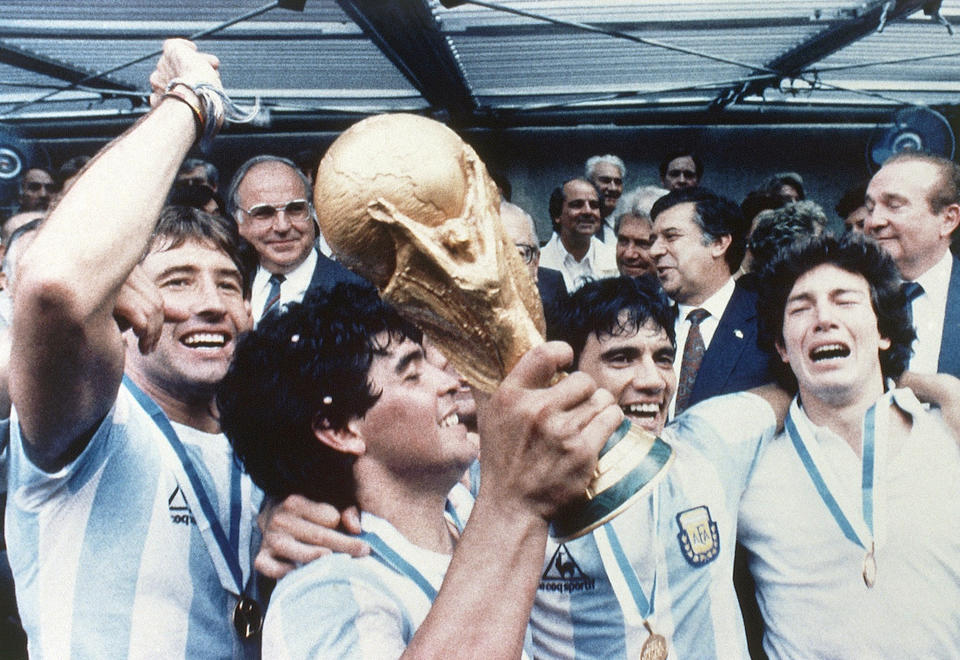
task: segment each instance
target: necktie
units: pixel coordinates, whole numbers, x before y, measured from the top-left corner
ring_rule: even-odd
[[[919,283],[912,281],[905,281],[901,287],[907,298],[908,303],[907,308],[908,317],[911,325],[915,325],[913,317],[913,311],[912,307],[913,303],[918,297],[924,293],[923,287]]]
[[[264,316],[272,309],[278,305],[280,298],[280,289],[281,283],[285,280],[285,276],[281,274],[272,274],[269,279],[270,289],[261,315]]]
[[[691,325],[685,343],[682,356],[675,410],[675,414],[679,414],[687,407],[694,383],[706,349],[700,329],[700,323],[711,314],[704,309],[698,308],[690,311],[687,317]]]

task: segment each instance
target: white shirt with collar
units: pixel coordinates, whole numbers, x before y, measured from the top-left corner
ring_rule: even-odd
[[[618,276],[619,272],[617,268],[614,244],[608,245],[600,241],[595,237],[591,237],[590,246],[582,260],[578,261],[566,250],[558,234],[554,233],[546,245],[542,248],[540,258],[540,266],[557,270],[561,272],[568,292],[572,293],[585,283],[594,280]]]
[[[280,305],[295,301],[299,302],[303,297],[310,284],[318,258],[316,249],[311,249],[303,262],[292,271],[286,274],[280,288]],[[262,315],[263,307],[267,300],[271,286],[269,281],[272,274],[262,266],[257,269],[252,288],[251,306],[255,323],[258,323]]]
[[[937,373],[949,285],[952,268],[952,253],[948,250],[938,262],[915,280],[923,288],[923,292],[912,302],[912,311],[917,337],[912,346],[913,352],[908,369],[921,373]]]
[[[709,312],[709,316],[702,320],[699,325],[705,348],[709,349],[712,338],[719,324],[721,318],[735,290],[735,281],[731,276],[717,291],[700,305],[678,304],[678,315],[675,322],[676,344],[677,348],[674,363],[674,369],[678,383],[679,381],[683,350],[691,324],[687,317],[692,310],[701,308]],[[670,403],[669,415],[672,419],[675,413],[676,396]]]
[[[868,589],[862,576],[866,549],[847,537],[826,505],[787,433],[782,433],[761,448],[739,507],[738,537],[750,552],[750,569],[758,587],[760,609],[767,624],[764,646],[769,658],[960,658],[960,548],[954,524],[960,515],[960,498],[956,497],[957,475],[960,471],[960,447],[938,412],[925,410],[910,390],[900,389],[885,393],[877,402],[872,498],[872,539],[877,567],[874,587]],[[817,466],[828,489],[855,529],[864,528],[862,460],[844,439],[825,428],[816,426],[794,399],[789,415],[805,446],[821,455]],[[891,414],[909,417],[912,425],[906,436],[889,434]]]

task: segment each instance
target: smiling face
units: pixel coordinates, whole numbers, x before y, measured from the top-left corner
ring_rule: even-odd
[[[599,196],[595,188],[588,182],[580,180],[571,180],[564,185],[564,199],[559,220],[561,238],[568,240],[588,241],[598,229],[601,221]]]
[[[287,274],[301,264],[313,248],[316,234],[313,218],[308,215],[294,215],[284,211],[278,211],[268,218],[254,218],[246,211],[258,205],[265,204],[283,208],[289,201],[309,199],[310,195],[297,173],[285,163],[268,161],[252,166],[237,188],[237,201],[240,208],[237,212],[240,234],[255,247],[262,267],[274,274]]]
[[[651,246],[652,223],[645,217],[628,214],[621,217],[617,235],[616,260],[620,274],[625,276],[638,277],[644,274],[657,272],[649,251]]]
[[[603,198],[603,215],[606,216],[613,212],[617,202],[621,196],[623,189],[622,173],[616,165],[606,162],[599,162],[593,169],[592,180],[602,194]]]
[[[580,356],[578,369],[591,376],[599,386],[612,393],[626,416],[635,424],[655,434],[659,434],[665,425],[669,406],[676,389],[676,378],[673,367],[675,350],[665,330],[651,319],[635,331],[627,325],[623,333],[612,335],[589,334]]]
[[[870,288],[864,276],[846,271],[831,264],[823,264],[808,271],[798,278],[788,297],[784,311],[782,338],[777,344],[777,349],[783,361],[789,365],[797,379],[802,401],[816,400],[836,405],[846,403],[859,396],[876,397],[883,391],[883,378],[878,353],[891,347],[890,340],[881,336],[877,326],[877,316],[872,306]]]
[[[363,416],[350,422],[351,430],[364,441],[363,460],[376,462],[393,474],[402,477],[442,473],[455,481],[477,456],[477,448],[468,438],[466,427],[459,422],[455,397],[458,387],[458,380],[428,361],[421,345],[406,339],[398,341],[382,333],[374,343],[384,348],[374,356],[367,376],[374,392],[381,392],[378,400]]]
[[[654,220],[650,254],[656,266],[658,276],[665,292],[678,303],[695,305],[703,303],[730,278],[730,272],[724,256],[732,237],[728,234],[712,241],[707,239],[695,220],[696,206],[694,202],[683,202],[661,211]]]
[[[930,202],[933,192],[940,184],[942,173],[934,163],[907,159],[891,163],[881,168],[870,181],[866,195],[867,216],[864,225],[864,232],[878,241],[882,248],[893,258],[904,277],[911,280],[923,274],[941,258],[949,248],[951,235],[960,222],[960,205],[950,204],[934,214]]]
[[[227,371],[238,335],[252,327],[249,304],[243,297],[242,278],[236,266],[225,253],[207,244],[190,239],[176,247],[167,250],[161,238],[159,243],[141,263],[144,272],[159,288],[165,307],[165,319],[161,337],[154,351],[146,355],[141,354],[134,341],[128,341],[127,359],[148,382],[152,389],[167,392],[174,398],[212,396],[214,389]]]

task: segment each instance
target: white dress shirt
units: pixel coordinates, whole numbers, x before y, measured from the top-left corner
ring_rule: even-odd
[[[310,284],[318,259],[316,250],[311,249],[303,262],[292,271],[286,274],[280,288],[280,295],[279,306],[293,301],[299,302],[303,297]],[[271,286],[269,281],[272,274],[261,266],[257,269],[252,288],[251,305],[255,324],[259,322],[263,312],[263,307],[267,300]]]
[[[615,248],[614,244],[608,245],[600,241],[595,237],[591,237],[590,246],[582,260],[578,261],[565,248],[557,233],[554,233],[546,245],[542,248],[540,258],[540,266],[560,271],[563,276],[567,290],[570,294],[588,281],[618,276],[619,272],[616,265]]]
[[[709,316],[700,322],[699,326],[705,349],[709,349],[712,338],[719,324],[721,318],[735,290],[735,280],[731,277],[710,297],[700,305],[678,304],[678,316],[675,322],[675,327],[677,347],[674,366],[677,382],[679,381],[683,350],[691,324],[687,317],[692,310],[700,308],[709,312]],[[670,403],[669,414],[672,419],[675,412],[676,396]]]
[[[939,359],[948,291],[952,268],[952,253],[948,250],[938,262],[915,280],[923,288],[923,292],[912,302],[912,311],[917,337],[912,346],[913,352],[908,369],[921,373],[937,373]]]

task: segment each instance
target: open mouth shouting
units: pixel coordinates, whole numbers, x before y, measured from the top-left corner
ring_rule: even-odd
[[[810,359],[815,363],[844,358],[849,356],[851,352],[849,347],[845,343],[835,342],[814,347],[809,353]]]

